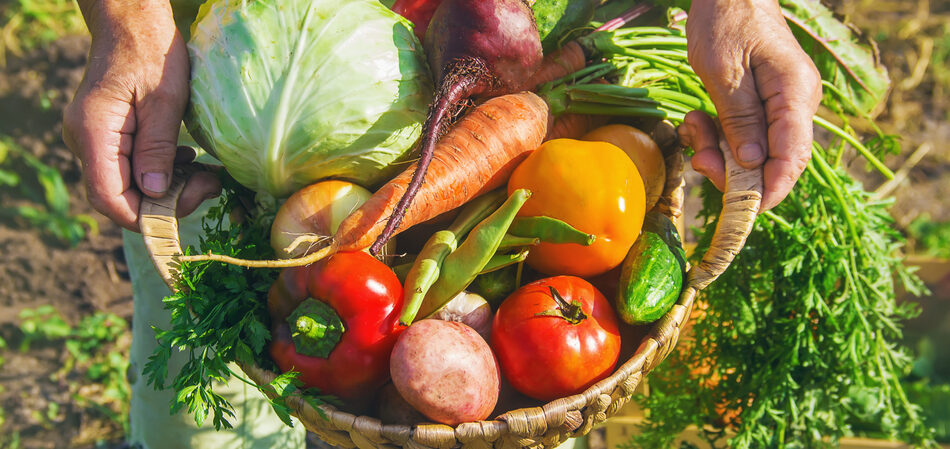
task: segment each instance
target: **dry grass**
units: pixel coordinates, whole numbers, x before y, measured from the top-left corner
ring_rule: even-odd
[[[950,0],[846,0],[835,5],[837,11],[878,43],[881,59],[887,68],[893,84],[889,99],[878,120],[885,131],[900,137],[903,149],[901,155],[889,157],[886,164],[905,175],[899,183],[885,184],[893,193],[897,200],[891,211],[903,229],[916,218],[925,214],[938,221],[950,221],[950,148],[945,143],[950,140]],[[875,179],[867,186],[874,189],[883,179]],[[860,167],[855,166],[853,171],[860,172]]]

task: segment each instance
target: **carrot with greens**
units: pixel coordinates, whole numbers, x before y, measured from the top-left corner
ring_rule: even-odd
[[[521,0],[444,0],[435,10],[425,34],[424,47],[438,87],[429,108],[429,114],[423,124],[419,150],[419,160],[414,166],[411,179],[401,196],[399,203],[386,218],[387,223],[370,248],[371,253],[376,254],[396,231],[404,219],[404,215],[421,188],[441,135],[461,108],[462,102],[469,98],[486,98],[518,92],[524,81],[537,69],[542,59],[541,43],[530,7]]]
[[[526,89],[535,90],[543,84],[549,82],[556,80],[573,73],[585,67],[587,62],[587,55],[581,45],[576,40],[568,43],[563,47],[550,54],[545,55],[537,71],[525,82],[524,86]]]
[[[525,83],[524,88],[528,90],[536,90],[546,83],[554,81],[575,73],[587,66],[587,61],[597,48],[589,42],[590,37],[583,37],[572,40],[556,50],[545,54],[539,67]],[[645,4],[640,4],[626,11],[622,14],[599,27],[594,31],[611,31],[620,27],[642,15],[651,9],[651,5]]]

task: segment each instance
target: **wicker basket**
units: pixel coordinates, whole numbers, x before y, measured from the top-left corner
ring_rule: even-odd
[[[762,183],[761,170],[745,170],[735,162],[723,140],[720,145],[726,164],[727,177],[722,213],[709,250],[698,265],[690,267],[681,297],[668,313],[655,323],[634,354],[610,376],[578,394],[558,399],[542,406],[512,410],[492,420],[464,423],[454,427],[440,424],[390,425],[368,416],[356,416],[328,406],[321,406],[326,418],[297,395],[286,402],[306,428],[330,444],[341,447],[366,449],[379,447],[442,448],[464,447],[487,448],[554,447],[570,438],[585,435],[595,426],[616,413],[628,402],[641,379],[666,357],[675,345],[681,329],[689,316],[696,294],[721,274],[744,244],[751,229],[761,201]],[[141,205],[141,228],[148,250],[161,276],[170,286],[174,284],[176,258],[181,252],[174,207],[191,168],[178,168],[167,195],[159,200],[147,199]],[[684,158],[680,147],[666,153],[667,181],[657,209],[675,220],[681,217],[684,194],[683,168]],[[253,365],[240,366],[250,379],[260,384],[269,383],[277,374]]]

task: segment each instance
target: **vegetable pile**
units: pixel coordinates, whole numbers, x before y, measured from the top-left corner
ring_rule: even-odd
[[[680,296],[688,263],[677,228],[660,200],[669,175],[663,152],[649,133],[661,122],[677,125],[691,109],[716,113],[699,79],[688,66],[681,14],[667,26],[626,26],[642,7],[604,24],[593,22],[595,2],[539,0],[532,9],[518,0],[396,1],[394,11],[419,22],[413,25],[373,0],[212,3],[203,7],[190,44],[193,68],[189,130],[226,167],[224,200],[207,216],[202,244],[181,258],[178,292],[165,300],[173,314],[172,327],[158,332],[159,347],[145,370],[151,384],[178,391],[174,411],[186,406],[199,424],[211,417],[215,427],[229,427],[230,405],[213,391],[213,382],[233,376],[230,361],[282,372],[271,384],[254,386],[273,397],[274,410],[289,424],[289,408],[282,400],[298,393],[313,405],[329,403],[356,414],[374,414],[389,423],[437,422],[452,425],[491,418],[519,403],[537,404],[578,393],[613,373],[633,339],[667,313]],[[852,130],[815,117],[837,140],[827,147],[815,143],[815,156],[799,186],[777,210],[760,215],[748,249],[703,298],[691,339],[656,372],[647,431],[640,442],[663,448],[686,424],[715,425],[736,435],[734,446],[755,447],[840,436],[853,420],[881,417],[894,436],[925,442],[929,437],[896,380],[908,360],[892,342],[900,336],[898,320],[911,313],[893,304],[893,273],[914,285],[912,275],[899,268],[896,240],[882,204],[874,203],[839,167],[847,144],[886,174],[890,172]],[[841,121],[870,101],[836,88],[844,71],[837,69],[832,91]],[[716,193],[706,190],[699,256],[716,227]],[[852,393],[878,398],[877,410],[835,404]],[[168,359],[174,350],[186,350],[189,361],[168,385]]]

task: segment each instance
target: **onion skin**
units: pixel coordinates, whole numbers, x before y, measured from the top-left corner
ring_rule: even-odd
[[[342,221],[354,210],[364,203],[372,195],[369,191],[358,185],[346,181],[328,180],[309,185],[291,195],[278,211],[271,229],[271,244],[278,258],[293,258],[302,256],[310,250],[324,246],[305,243],[289,252],[285,250],[299,237],[307,234],[314,236],[314,243],[321,237],[326,237],[327,242],[336,231]]]
[[[477,294],[464,291],[457,295],[448,303],[434,314],[431,318],[447,321],[459,322],[467,325],[475,330],[486,342],[489,340],[493,318],[493,314],[490,306],[484,298]]]

